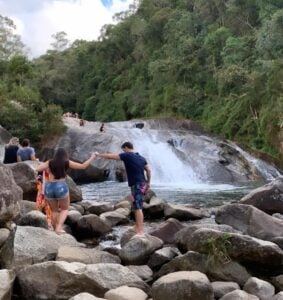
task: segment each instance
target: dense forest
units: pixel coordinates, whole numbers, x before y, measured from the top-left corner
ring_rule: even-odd
[[[78,40],[70,44],[64,32],[55,33],[52,48],[39,58],[29,60],[24,54],[24,46],[12,30],[14,25],[10,19],[1,16],[0,23],[0,115],[1,125],[17,135],[29,135],[36,143],[64,130],[59,116],[65,111],[78,112],[84,119],[99,121],[114,121],[141,118],[171,116],[196,120],[209,130],[224,137],[238,142],[248,147],[270,155],[278,162],[283,161],[280,152],[280,143],[283,139],[283,0],[141,0],[135,2],[127,11],[116,15],[117,25],[106,25],[102,28],[99,40],[90,42]]]

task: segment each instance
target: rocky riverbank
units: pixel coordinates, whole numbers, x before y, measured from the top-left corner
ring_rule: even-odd
[[[159,300],[253,299],[278,300],[283,299],[283,179],[279,178],[271,183],[253,191],[239,202],[210,209],[200,209],[187,205],[173,205],[156,197],[153,191],[147,194],[144,212],[149,220],[159,220],[155,227],[143,237],[138,236],[130,229],[123,234],[120,240],[121,248],[113,247],[102,248],[98,243],[106,237],[116,239],[115,232],[116,226],[131,225],[131,214],[128,196],[116,203],[72,202],[65,228],[69,234],[58,235],[48,230],[45,216],[42,212],[36,211],[34,202],[23,200],[23,189],[27,195],[31,195],[29,187],[35,178],[31,176],[28,180],[20,180],[17,175],[17,168],[26,168],[25,174],[32,174],[33,163],[22,163],[15,166],[7,166],[0,164],[1,199],[0,212],[0,299],[71,299],[144,300],[148,299]]]

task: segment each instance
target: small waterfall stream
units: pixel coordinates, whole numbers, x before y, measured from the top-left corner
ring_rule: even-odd
[[[156,130],[145,129],[141,130],[137,128],[123,129],[119,128],[119,135],[132,142],[134,145],[135,150],[145,157],[152,171],[152,183],[157,184],[170,184],[174,182],[182,183],[186,184],[199,182],[197,175],[193,170],[189,164],[181,160],[173,150],[175,149],[164,139],[160,139],[158,131]]]

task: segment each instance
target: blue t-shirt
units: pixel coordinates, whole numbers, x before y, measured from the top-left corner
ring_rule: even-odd
[[[17,156],[20,156],[22,161],[31,160],[31,156],[36,154],[35,153],[34,148],[30,147],[23,147],[25,148],[20,148],[17,152]]]
[[[127,175],[129,187],[137,183],[144,182],[146,181],[144,173],[144,168],[147,163],[147,162],[144,157],[143,157],[137,153],[131,152],[124,152],[126,153],[121,153],[119,154],[120,158],[124,163]]]

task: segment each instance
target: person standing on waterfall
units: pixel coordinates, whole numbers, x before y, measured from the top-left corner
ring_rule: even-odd
[[[146,190],[150,188],[151,173],[150,168],[145,158],[135,151],[132,142],[124,142],[121,147],[123,152],[119,154],[109,153],[101,153],[95,152],[96,156],[106,159],[121,160],[124,162],[128,180],[128,184],[131,189],[132,200],[135,213],[135,230],[138,235],[144,235],[143,223],[143,219],[144,219],[142,210],[143,206],[143,201]],[[146,172],[146,177],[144,176]]]
[[[68,214],[69,202],[70,204],[69,190],[68,186],[66,182],[66,173],[69,168],[74,169],[86,169],[90,164],[97,156],[93,153],[90,158],[83,163],[79,163],[71,161],[68,156],[66,150],[62,148],[58,148],[54,155],[53,159],[40,164],[36,170],[37,172],[41,172],[47,170],[49,174],[49,180],[45,183],[44,194],[47,200],[52,212],[52,224],[54,229],[57,234],[61,234],[66,232],[62,228],[62,227]]]

